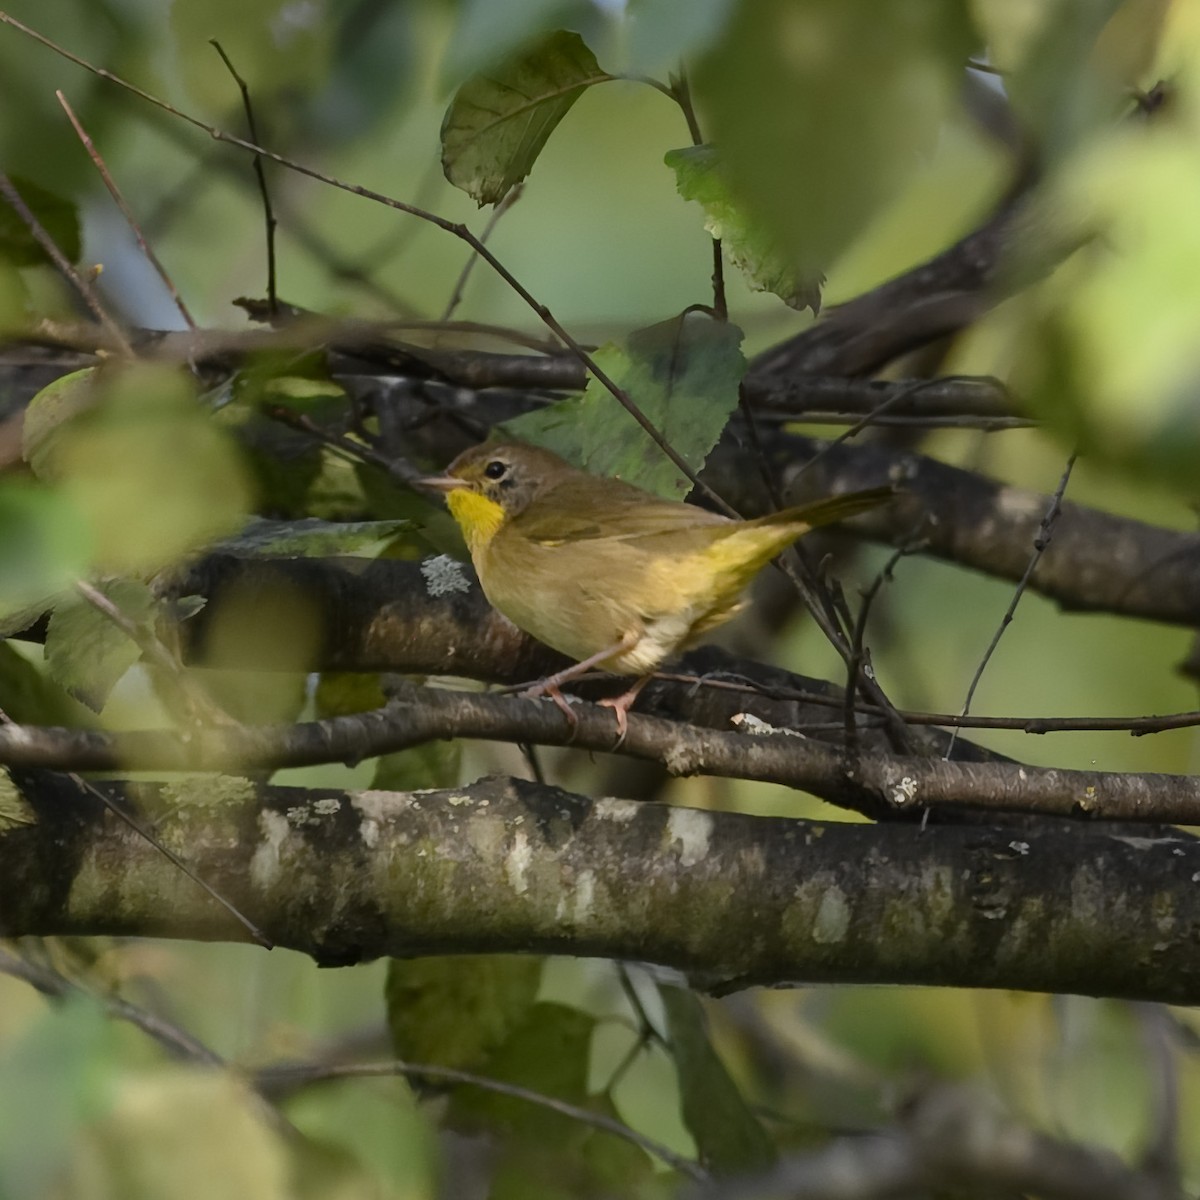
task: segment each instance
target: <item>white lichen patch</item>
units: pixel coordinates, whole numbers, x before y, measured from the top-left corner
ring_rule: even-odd
[[[740,712],[730,717],[730,723],[742,732],[757,736],[765,736],[777,734],[796,737],[804,737],[799,731],[775,726],[750,713]]]
[[[359,831],[362,842],[369,849],[374,849],[378,844],[380,837],[380,827],[377,822],[369,818],[365,818],[361,821]]]
[[[700,810],[673,806],[669,811],[667,821],[667,839],[672,848],[678,845],[681,866],[690,867],[703,860],[708,852],[713,825],[712,815]]]
[[[314,813],[320,816],[334,815],[340,811],[341,803],[337,798],[331,797],[326,797],[314,801],[311,806]]]
[[[370,818],[381,825],[396,815],[418,804],[410,794],[383,790],[369,789],[356,793],[350,794],[350,804],[366,818]]]
[[[891,799],[892,804],[898,807],[902,807],[910,803],[916,798],[919,786],[917,781],[911,777],[905,776],[892,788]]]
[[[632,822],[645,807],[636,801],[606,797],[593,801],[592,812],[597,819],[611,821],[621,824]]]
[[[592,917],[592,911],[595,904],[596,888],[596,871],[581,871],[575,878],[575,883],[558,902],[557,914],[559,921],[569,916],[573,925],[586,925]]]
[[[323,824],[325,819],[329,814],[328,810],[322,811],[317,807],[325,801],[317,801],[310,803],[289,807],[286,811],[286,818],[289,823],[296,828],[307,827],[317,827]],[[335,813],[337,810],[337,802],[333,800]]]
[[[1036,517],[1040,519],[1045,515],[1046,501],[1044,496],[1038,493],[1006,486],[999,489],[996,498],[997,509],[1003,516],[1015,518],[1024,517]]]
[[[850,908],[845,895],[841,888],[834,886],[825,891],[819,903],[812,930],[812,939],[819,944],[834,944],[843,940],[849,928],[850,920]]]
[[[509,884],[518,895],[526,893],[529,888],[527,877],[528,870],[533,857],[532,850],[527,835],[522,831],[518,831],[514,836],[512,845],[504,861],[504,871]]]
[[[470,592],[470,583],[462,564],[446,555],[439,555],[421,561],[420,568],[429,595],[435,597],[447,594]]]
[[[287,818],[271,810],[262,810],[258,821],[261,839],[250,862],[250,878],[257,889],[264,892],[270,891],[282,875],[281,849],[290,832],[290,826]]]

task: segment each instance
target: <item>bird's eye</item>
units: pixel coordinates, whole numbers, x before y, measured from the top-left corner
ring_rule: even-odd
[[[509,465],[499,460],[493,460],[485,466],[484,473],[487,478],[494,480],[499,480],[505,475]]]

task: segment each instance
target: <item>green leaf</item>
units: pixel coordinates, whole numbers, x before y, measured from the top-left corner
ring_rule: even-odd
[[[397,1057],[411,1061],[430,1063],[479,1071],[492,1053],[505,1042],[526,1017],[538,991],[543,964],[539,957],[510,955],[475,955],[390,961],[386,989],[387,1016]]]
[[[760,0],[739,5],[727,29],[691,76],[712,140],[720,147],[729,188],[805,277],[813,278],[834,261],[920,164],[959,98],[963,61],[977,43],[965,0],[803,0]]]
[[[47,725],[64,725],[80,728],[93,727],[96,723],[92,713],[68,697],[63,690],[48,678],[43,663],[36,663],[8,642],[0,642],[0,709],[19,724]]]
[[[665,157],[666,164],[675,171],[678,192],[684,199],[699,202],[707,215],[705,227],[712,237],[721,239],[723,249],[733,263],[744,272],[754,290],[771,292],[795,309],[811,308],[815,315],[820,309],[822,274],[804,276],[764,229],[747,216],[731,195],[721,174],[719,155],[714,146],[704,145],[669,151]]]
[[[12,779],[7,768],[0,768],[0,837],[11,829],[36,823],[36,813]]]
[[[479,1073],[581,1106],[587,1104],[590,1044],[596,1018],[561,1004],[541,1002],[523,1010],[519,1023],[515,1022]],[[524,1100],[464,1085],[456,1090],[447,1118],[452,1127],[463,1130],[485,1128],[538,1139],[544,1144],[557,1144],[580,1137],[588,1129],[566,1115],[556,1114]]]
[[[70,422],[95,406],[99,398],[97,368],[86,368],[57,378],[38,392],[27,405],[22,426],[22,455],[38,478],[53,479],[53,460],[64,431]]]
[[[671,1055],[678,1072],[684,1121],[694,1139],[703,1164],[720,1175],[751,1174],[762,1170],[774,1160],[776,1151],[711,1044],[703,1009],[697,995],[684,988],[663,985],[660,990],[666,1013]]]
[[[72,696],[96,712],[102,709],[113,687],[142,654],[137,644],[107,616],[81,596],[73,595],[57,604],[50,618],[45,645],[46,662],[50,676]],[[122,580],[105,583],[99,589],[131,622],[145,627],[153,620],[156,607],[153,595],[146,585],[137,581]]]
[[[81,252],[81,238],[78,211],[75,204],[20,176],[10,176],[11,180],[27,206],[57,247],[70,262],[77,262]],[[0,256],[16,267],[26,267],[47,263],[51,260],[24,220],[6,200],[0,199]]]
[[[443,169],[449,181],[475,198],[480,206],[501,201],[513,187],[526,177],[553,130],[588,87],[610,79],[578,34],[561,30],[546,35],[492,71],[473,77],[459,88],[443,120],[441,135]]]
[[[0,1050],[0,1076],[7,1082],[0,1104],[0,1197],[49,1196],[55,1180],[62,1186],[61,1174],[85,1122],[103,1112],[110,1098],[108,1085],[115,1075],[117,1042],[112,1022],[98,1004],[81,997],[69,997],[61,1006],[47,1010],[26,1032],[15,1038],[7,1038]]]
[[[623,347],[609,343],[593,356],[600,368],[628,393],[650,421],[693,469],[700,469],[737,404],[738,389],[746,364],[740,350],[742,332],[737,326],[692,313],[629,334]],[[583,396],[566,400],[505,423],[505,433],[552,449],[592,473],[615,476],[663,496],[681,498],[690,488],[690,483],[603,385],[592,377]]]
[[[78,508],[54,490],[26,483],[0,482],[0,626],[4,635],[24,629],[51,605],[54,598],[87,572],[93,542],[87,525]]]
[[[377,557],[398,535],[415,530],[415,523],[401,520],[352,522],[334,522],[311,518],[283,521],[251,517],[241,531],[215,545],[212,551],[229,553],[242,557],[268,558],[277,557]]]
[[[136,574],[157,570],[240,526],[252,498],[238,447],[198,402],[192,381],[182,372],[159,366],[141,364],[95,371],[41,392],[31,404],[35,429],[25,448],[40,477],[54,479],[90,522],[95,540],[97,565],[111,574]]]

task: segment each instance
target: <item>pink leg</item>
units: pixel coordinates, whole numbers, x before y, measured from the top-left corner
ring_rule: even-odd
[[[616,643],[571,666],[541,680],[520,694],[526,698],[537,698],[543,695],[550,695],[553,699],[560,685],[575,679],[610,658],[628,651],[637,643],[639,635],[631,632]],[[561,692],[556,702],[562,707],[565,702],[561,700]]]
[[[627,715],[640,693],[654,676],[646,675],[636,681],[630,689],[618,696],[613,698],[599,700],[599,705],[613,709],[616,718],[619,737],[613,749],[619,748],[625,739],[627,732]]]

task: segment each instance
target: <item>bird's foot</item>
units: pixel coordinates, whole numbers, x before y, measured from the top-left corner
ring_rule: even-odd
[[[548,679],[542,681],[519,693],[521,698],[536,699],[544,697],[549,697],[566,717],[570,731],[568,744],[575,739],[578,728],[578,717],[556,683]]]
[[[613,710],[617,725],[618,737],[613,750],[619,749],[625,741],[628,730],[628,713],[640,694],[653,676],[645,676],[635,682],[633,686],[617,697],[603,699],[598,702],[600,706],[609,708]]]

